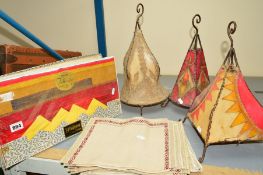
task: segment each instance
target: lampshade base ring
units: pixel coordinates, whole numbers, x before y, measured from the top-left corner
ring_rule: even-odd
[[[130,104],[122,100],[120,100],[121,102],[122,103],[128,106],[135,107],[139,107],[140,109],[140,113],[142,117],[143,112],[143,108],[147,107],[158,106],[156,105],[161,105],[162,108],[162,105],[168,101],[169,97],[167,97],[167,98],[159,102],[154,103],[145,105],[134,104]]]

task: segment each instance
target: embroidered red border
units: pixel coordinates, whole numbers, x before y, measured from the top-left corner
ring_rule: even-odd
[[[72,164],[74,160],[75,160],[77,156],[88,140],[88,139],[91,135],[94,129],[96,124],[101,123],[107,123],[123,125],[128,124],[133,122],[142,123],[146,124],[150,126],[164,126],[165,146],[165,155],[164,153],[165,159],[165,163],[164,168],[165,170],[169,169],[169,140],[168,127],[168,123],[152,123],[146,120],[140,119],[132,119],[127,121],[121,122],[114,121],[102,119],[98,119],[94,122],[93,126],[90,129],[83,141],[82,141],[80,145],[76,151],[73,155],[68,162],[68,164]]]

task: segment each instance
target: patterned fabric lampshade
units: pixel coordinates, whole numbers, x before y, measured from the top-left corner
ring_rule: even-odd
[[[137,9],[138,14],[141,12],[137,18],[134,35],[132,41],[128,50],[125,56],[123,66],[124,64],[124,84],[121,93],[121,101],[128,105],[140,107],[141,109],[146,106],[150,106],[160,104],[168,98],[169,94],[167,90],[163,88],[159,82],[160,68],[156,59],[147,44],[143,35],[141,28],[140,19],[144,11],[144,8],[142,4],[138,4]]]
[[[237,59],[231,36],[236,30],[236,24],[233,20],[228,26],[228,34],[231,41],[231,47],[225,59],[214,80],[194,101],[188,113],[188,117],[204,142],[205,145],[201,161],[203,161],[207,147],[212,144],[221,144],[259,141],[263,141],[263,107],[252,94],[241,72]],[[234,25],[233,29],[230,27]]]
[[[198,14],[193,17],[192,22],[194,28],[195,28],[196,32],[187,53],[179,74],[170,96],[170,100],[176,104],[177,104],[184,107],[189,107],[192,105],[193,101],[197,95],[199,95],[202,90],[208,86],[209,82],[209,78],[205,59],[203,50],[198,32],[198,30],[194,23],[195,19],[196,19],[197,24],[201,22],[201,18]]]

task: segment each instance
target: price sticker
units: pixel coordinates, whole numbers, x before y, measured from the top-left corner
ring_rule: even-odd
[[[115,88],[112,88],[112,95],[116,94],[115,93]]]
[[[24,128],[23,123],[24,122],[21,121],[17,122],[13,124],[10,125],[10,129],[12,133],[20,130]]]

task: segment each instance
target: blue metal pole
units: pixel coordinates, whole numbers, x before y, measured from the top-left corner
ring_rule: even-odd
[[[21,25],[18,23],[13,19],[7,15],[4,11],[0,10],[0,18],[4,20],[5,22],[9,24],[23,34],[34,42],[45,50],[51,55],[57,59],[59,60],[63,60],[64,58],[52,49],[38,38]]]
[[[104,15],[103,0],[94,0],[95,12],[96,19],[97,37],[99,53],[103,56],[107,56],[106,39],[105,30]]]

